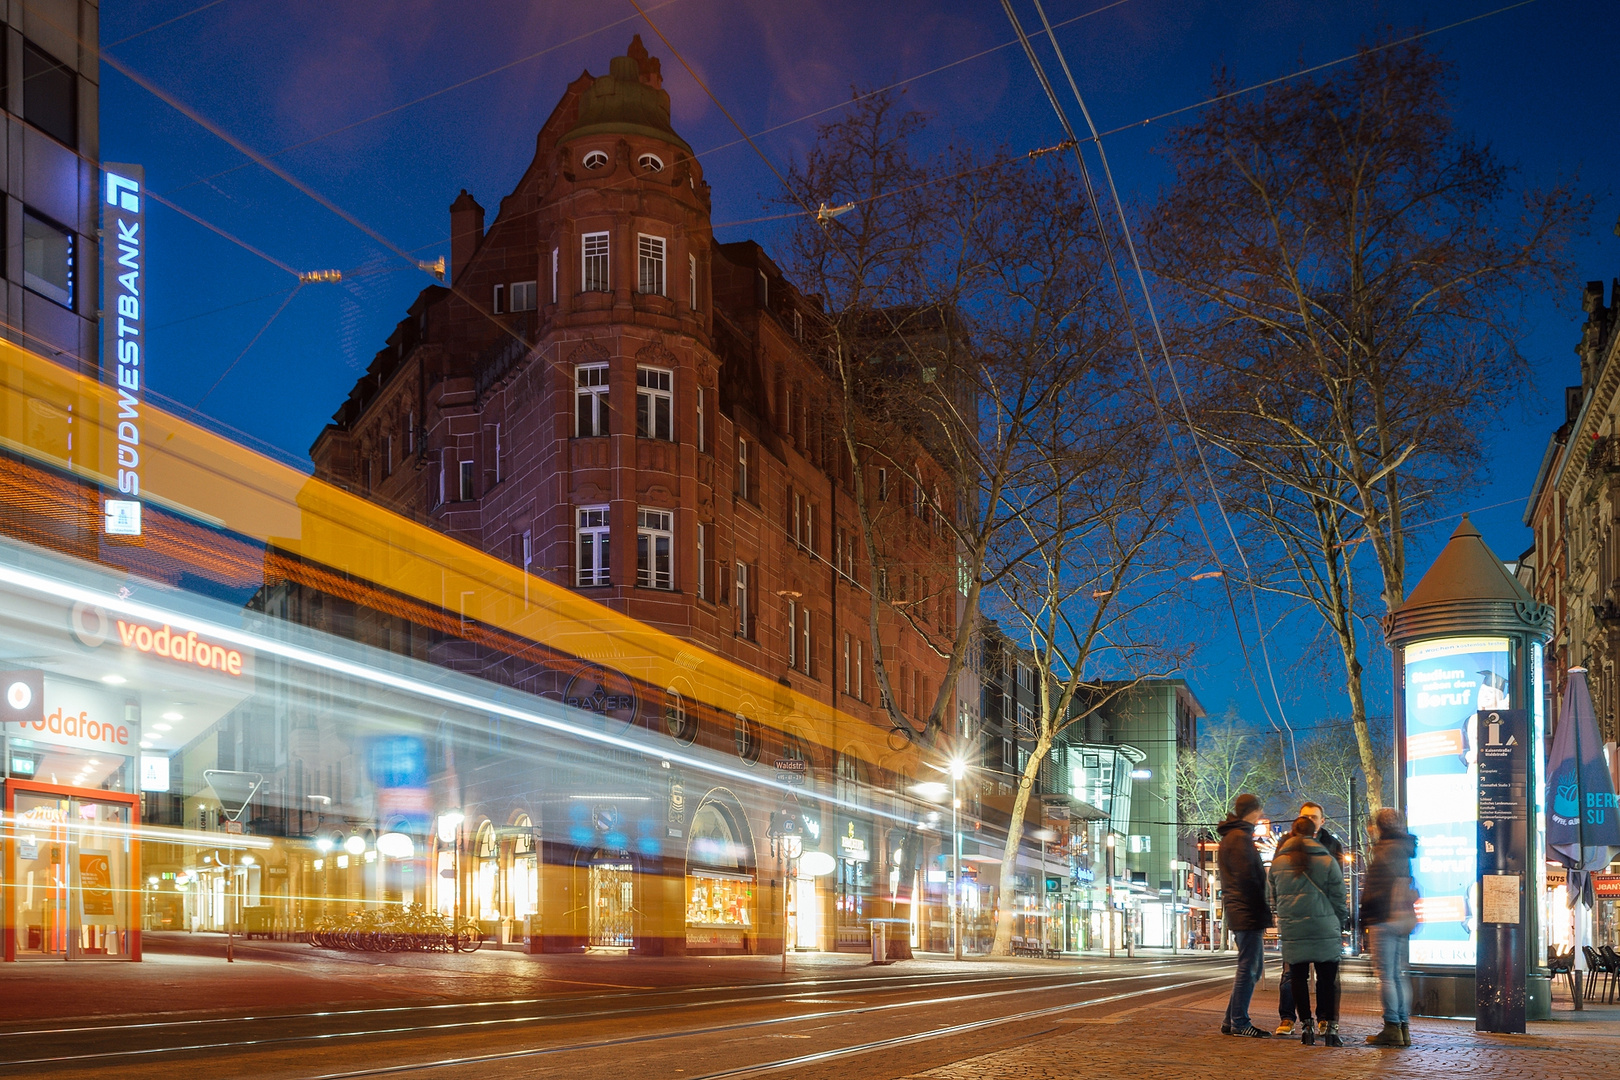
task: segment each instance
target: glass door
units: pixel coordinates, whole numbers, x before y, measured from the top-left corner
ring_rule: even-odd
[[[67,795],[18,790],[14,802],[16,955],[20,958],[131,958],[134,945],[134,858],[129,804]]]

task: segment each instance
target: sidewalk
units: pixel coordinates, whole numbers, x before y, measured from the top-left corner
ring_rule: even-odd
[[[1120,1012],[1080,1011],[1055,1023],[1065,1030],[1020,1046],[917,1073],[903,1080],[1066,1080],[1083,1075],[1128,1075],[1134,1080],[1185,1080],[1190,1076],[1229,1076],[1252,1080],[1295,1080],[1305,1074],[1316,1080],[1364,1080],[1368,1077],[1427,1080],[1440,1075],[1479,1074],[1498,1080],[1568,1080],[1572,1077],[1614,1076],[1620,1068],[1620,1006],[1599,1006],[1574,1014],[1567,999],[1554,1000],[1554,1020],[1531,1024],[1528,1035],[1486,1035],[1473,1032],[1472,1022],[1416,1018],[1412,1024],[1412,1048],[1384,1049],[1365,1046],[1364,1037],[1380,1029],[1376,993],[1365,978],[1347,980],[1341,1025],[1344,1048],[1304,1047],[1297,1038],[1239,1039],[1218,1034],[1227,992],[1193,991]],[[1276,1026],[1276,980],[1274,974],[1256,994],[1250,1011],[1257,1024]]]

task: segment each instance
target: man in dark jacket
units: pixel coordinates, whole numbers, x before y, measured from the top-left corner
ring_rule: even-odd
[[[1325,815],[1322,807],[1315,802],[1307,801],[1301,805],[1298,816],[1311,819],[1317,828],[1315,839],[1342,868],[1344,849],[1342,844],[1324,828]],[[1280,1036],[1294,1034],[1296,1004],[1294,998],[1291,966],[1284,963],[1279,984],[1279,1005],[1280,1023],[1275,1033]],[[1326,1033],[1326,1020],[1321,1023],[1321,1033]]]
[[[1266,896],[1266,873],[1252,834],[1262,815],[1262,802],[1256,795],[1244,793],[1236,798],[1232,813],[1216,828],[1220,838],[1218,861],[1225,923],[1238,942],[1238,960],[1232,993],[1222,1027],[1223,1033],[1247,1037],[1269,1038],[1270,1033],[1255,1027],[1250,1020],[1249,1007],[1254,989],[1264,972],[1264,931],[1272,925],[1272,915]]]

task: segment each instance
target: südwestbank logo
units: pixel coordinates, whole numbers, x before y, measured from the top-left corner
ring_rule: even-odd
[[[130,730],[126,725],[98,721],[89,716],[88,710],[67,714],[59,707],[42,719],[22,722],[18,725],[21,731],[60,736],[101,743],[111,746],[128,746],[130,741]]]
[[[167,658],[180,663],[191,664],[201,669],[218,671],[240,678],[243,670],[243,657],[240,651],[202,640],[195,631],[181,632],[164,623],[159,629],[146,624],[127,622],[119,618],[116,623],[119,640],[127,648]]]

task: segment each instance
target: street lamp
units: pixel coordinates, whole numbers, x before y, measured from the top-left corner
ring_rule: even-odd
[[[1114,881],[1115,837],[1110,828],[1105,840],[1107,871],[1107,884],[1106,893],[1108,912],[1107,928],[1109,943],[1109,954],[1111,958],[1115,956],[1116,949],[1115,940],[1115,907],[1113,895]]]
[[[951,777],[952,811],[952,853],[953,857],[952,890],[952,927],[955,960],[960,961],[963,957],[960,921],[960,910],[961,896],[959,812],[961,803],[958,793],[958,782],[966,772],[966,763],[960,758],[952,758],[949,763],[949,773]]]
[[[1057,838],[1057,832],[1044,826],[1035,833],[1040,842],[1040,885],[1039,889],[1041,948],[1044,956],[1050,943],[1050,936],[1048,926],[1048,902],[1046,885],[1047,877],[1047,844]]]

